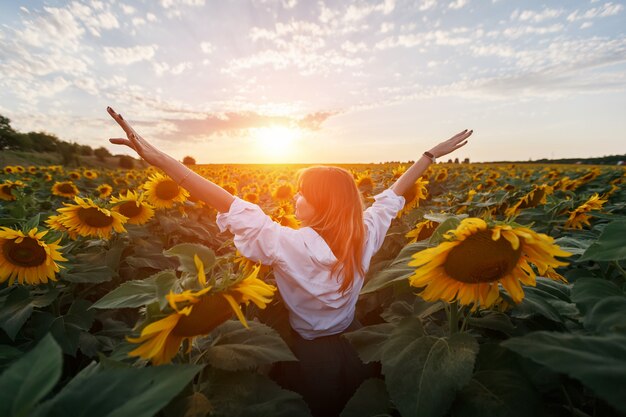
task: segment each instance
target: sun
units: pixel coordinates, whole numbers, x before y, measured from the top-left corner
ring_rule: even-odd
[[[282,125],[275,125],[273,126],[253,129],[251,135],[260,154],[272,161],[284,161],[288,158],[293,156],[295,152],[295,141],[300,138],[301,134],[300,129]]]

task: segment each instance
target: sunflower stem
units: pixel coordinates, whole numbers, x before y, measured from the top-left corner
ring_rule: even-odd
[[[626,272],[621,266],[619,263],[619,261],[615,260],[617,261],[613,261],[613,263],[616,268],[621,274],[624,279],[626,279]]]
[[[450,306],[449,320],[450,332],[451,335],[457,333],[458,333],[458,319],[459,321],[458,315],[459,311],[458,310],[458,300],[457,302],[456,300],[449,304]]]

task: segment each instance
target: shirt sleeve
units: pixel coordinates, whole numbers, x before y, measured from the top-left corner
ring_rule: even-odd
[[[257,205],[236,197],[227,213],[218,213],[216,220],[217,225],[221,233],[228,229],[234,236],[234,243],[239,252],[248,259],[268,265],[273,265],[276,261],[281,239],[284,239],[288,231],[282,229],[288,229],[275,222]]]
[[[387,189],[374,197],[375,201],[370,207],[365,210],[364,215],[364,220],[367,230],[367,236],[368,246],[373,248],[374,253],[379,250],[382,245],[392,220],[396,217],[398,212],[404,207],[405,199],[403,196],[398,196],[392,189]]]

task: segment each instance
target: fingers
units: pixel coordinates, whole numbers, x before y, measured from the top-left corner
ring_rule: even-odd
[[[123,145],[125,145],[136,151],[136,149],[130,140],[123,138],[110,138],[109,141],[114,144]]]
[[[111,107],[107,107],[107,111],[111,116],[125,132],[129,137],[133,133],[132,129],[127,122],[123,119],[122,115],[115,112]]]

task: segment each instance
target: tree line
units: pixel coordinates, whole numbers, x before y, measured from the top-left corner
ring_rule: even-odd
[[[105,147],[101,147],[94,149],[88,145],[84,145],[73,142],[68,142],[60,139],[55,135],[44,132],[30,132],[24,133],[16,131],[11,125],[10,119],[0,114],[0,150],[8,150],[30,152],[42,152],[57,153],[61,155],[63,165],[80,165],[79,156],[95,156],[100,162],[105,162],[107,158],[113,156]],[[132,169],[134,165],[133,158],[126,155],[119,155],[119,167]]]

